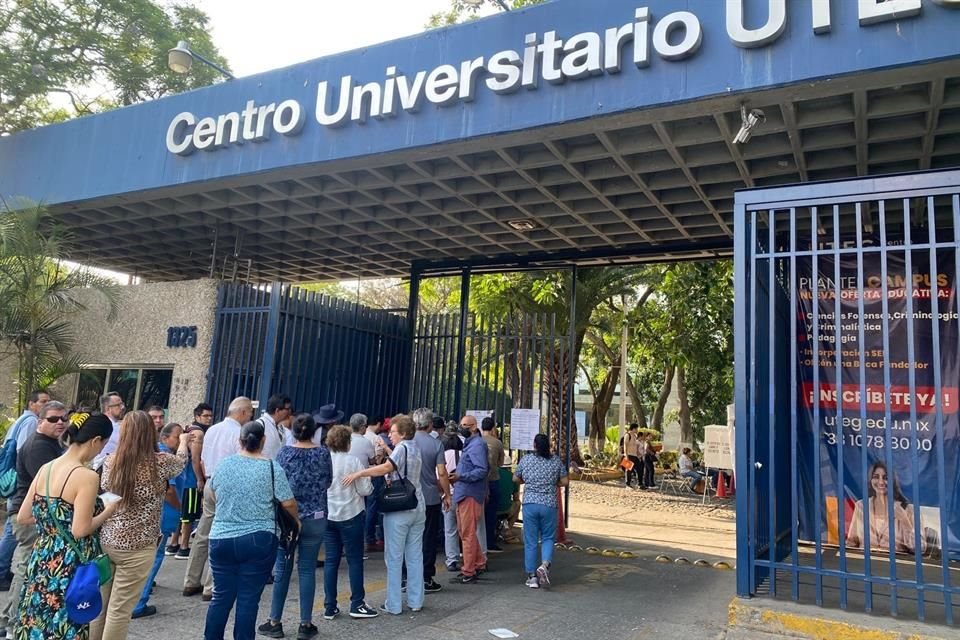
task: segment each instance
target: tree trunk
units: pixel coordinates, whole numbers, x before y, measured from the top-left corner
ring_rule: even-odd
[[[606,438],[606,417],[612,402],[616,388],[620,369],[620,361],[618,357],[608,371],[598,392],[592,408],[590,417],[591,427],[591,447],[596,446],[597,450],[602,451],[604,447]],[[596,443],[593,442],[596,437]]]
[[[631,398],[631,402],[638,425],[642,428],[647,428],[648,425],[645,411],[639,394],[628,372],[627,379],[627,388]]]
[[[597,435],[594,430],[594,423],[591,412],[591,418],[588,424],[588,444],[591,455],[595,455],[602,452],[602,448],[598,446],[598,442],[602,447],[602,441],[598,441]],[[598,400],[598,391],[593,381],[588,372],[582,363],[578,363],[585,376],[589,386],[592,400],[591,406],[595,405]]]
[[[571,356],[569,350],[564,350],[562,356],[554,359],[553,365],[548,372],[549,380],[549,397],[550,414],[548,424],[552,451],[560,455],[565,463],[569,446],[570,461],[579,466],[583,466],[583,459],[580,452],[575,423],[570,424],[568,441],[568,422],[573,420],[572,408],[568,399],[569,387],[572,382],[570,375],[570,368]]]
[[[691,415],[685,379],[685,369],[682,365],[677,368],[677,388],[679,399],[679,409],[680,441],[683,443],[692,443],[692,438]]]
[[[672,388],[673,380],[675,372],[675,365],[671,363],[665,369],[664,381],[660,390],[657,403],[652,418],[652,427],[662,433],[663,429],[663,419],[664,409]]]

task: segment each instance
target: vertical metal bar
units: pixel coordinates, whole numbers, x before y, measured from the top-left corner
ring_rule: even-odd
[[[549,339],[548,343],[549,349],[549,361],[547,365],[551,381],[556,377],[557,391],[565,395],[565,390],[560,383],[563,379],[564,375],[562,362],[558,358],[559,341],[563,339],[557,335],[556,322],[556,313],[549,313],[550,320]],[[554,409],[552,402],[556,400],[553,394],[549,394],[548,399],[551,404],[549,410],[552,414]],[[563,415],[563,405],[561,404],[560,411],[558,415],[561,419]],[[574,421],[575,419],[575,410],[571,409],[574,413]],[[565,398],[561,401],[565,403]]]
[[[571,277],[570,314],[568,328],[569,345],[568,358],[568,368],[566,384],[567,406],[567,421],[566,428],[567,432],[565,458],[566,469],[570,469],[571,449],[570,440],[574,418],[573,411],[574,405],[573,384],[576,366],[575,343],[577,331],[576,323],[577,291],[577,282],[578,268],[574,264],[571,268]],[[564,492],[564,521],[565,527],[569,527],[570,507],[570,494],[568,485]]]
[[[492,403],[496,417],[503,424],[509,421],[509,417],[504,410],[505,409],[506,385],[505,381],[506,373],[504,376],[504,381],[501,385],[500,373],[503,320],[498,316],[490,314],[491,330],[491,339],[495,341],[493,389],[495,394]]]
[[[776,244],[775,233],[777,211],[770,209],[768,213],[768,244],[767,248],[768,290],[767,347],[768,382],[767,397],[768,422],[767,427],[768,449],[767,453],[769,468],[767,475],[768,524],[769,528],[768,555],[770,566],[769,588],[771,597],[776,597],[777,589],[775,564],[777,560],[778,536],[776,517],[777,473],[776,446],[778,426],[776,407],[776,371],[777,335],[774,329],[776,325],[776,262],[774,257]]]
[[[757,347],[759,327],[757,312],[757,278],[753,276],[750,280],[750,318],[754,319],[751,328],[749,350],[749,380],[748,387],[750,396],[748,425],[752,436],[748,439],[750,464],[748,468],[747,483],[747,495],[751,497],[753,504],[748,504],[746,511],[747,526],[749,533],[749,566],[753,567],[758,556],[759,516],[759,495],[757,489],[757,464],[761,464],[757,458],[757,437],[756,399],[760,394],[757,383]],[[757,229],[757,211],[752,209],[750,226],[751,234],[750,239],[749,258],[751,273],[759,276],[760,268],[756,255],[758,238]],[[752,570],[750,574],[750,584],[747,595],[755,594],[757,590],[757,570]]]
[[[791,596],[793,600],[799,600],[799,556],[798,533],[799,510],[798,485],[798,443],[797,406],[798,387],[797,383],[798,373],[797,352],[799,345],[790,347],[790,451],[791,499],[791,552],[792,556],[791,579]],[[790,236],[789,253],[789,286],[790,340],[796,340],[798,336],[797,327],[797,316],[800,311],[797,298],[796,250],[797,246],[796,209],[792,207],[789,211]]]
[[[423,315],[418,318],[417,325],[419,327],[417,331],[417,359],[413,373],[416,383],[416,392],[410,400],[410,408],[412,409],[423,404],[427,388],[427,372],[425,364],[430,343],[429,336],[429,326],[430,316]]]
[[[305,347],[310,329],[313,323],[313,308],[309,301],[309,296],[308,292],[298,289],[298,296],[304,315],[303,321],[298,332],[295,350],[299,359],[299,364],[292,373],[294,377],[289,391],[296,409],[301,410],[304,404],[304,389],[307,372],[313,370],[308,366],[309,362]]]
[[[910,213],[911,208],[909,199],[904,199],[905,296],[906,300],[907,335],[907,361],[915,364],[915,322],[913,298],[913,246]],[[914,515],[915,549],[919,546],[918,528],[916,524],[920,522],[919,513],[919,464],[916,446],[911,446],[912,479]],[[908,370],[908,378],[910,405],[911,444],[916,444],[916,424],[917,420],[915,367],[911,366]],[[915,556],[915,579],[917,586],[917,614],[919,620],[925,621],[925,598],[923,588],[923,570],[921,557],[918,552]],[[894,519],[894,483],[893,479],[894,469],[887,469],[888,477],[888,520],[893,528]],[[891,546],[895,545],[895,535],[889,538]]]
[[[933,384],[935,392],[936,450],[939,514],[949,513],[946,501],[946,464],[944,448],[945,438],[943,386],[941,367],[939,282],[938,254],[936,234],[935,201],[931,195],[927,203],[929,250],[929,265],[931,312]],[[952,604],[949,589],[950,582],[949,549],[941,548],[941,562],[944,605],[946,624],[953,625]],[[940,530],[941,547],[949,547],[949,541],[946,521],[941,514],[940,521]],[[917,517],[914,521],[914,530],[919,540],[923,522]],[[919,435],[912,444],[914,450],[919,449]],[[915,549],[915,553],[919,556],[921,552],[919,544]]]
[[[531,334],[532,342],[531,356],[533,365],[537,367],[537,371],[539,375],[538,388],[538,394],[536,408],[542,412],[543,408],[544,357],[543,351],[544,347],[543,333],[546,323],[546,313],[536,313],[533,317],[533,325]]]
[[[472,386],[476,386],[472,380],[474,379],[475,339],[477,334],[477,330],[475,324],[476,319],[471,312],[468,311],[467,322],[462,325],[468,333],[461,339],[464,346],[464,378],[461,382],[461,386],[468,384]],[[478,409],[469,405],[470,387],[468,386],[461,399],[464,411],[471,408]]]
[[[321,360],[321,341],[323,337],[323,319],[326,313],[322,296],[315,292],[311,292],[309,302],[312,309],[312,318],[307,345],[307,360],[309,368],[302,393],[300,411],[308,411],[320,404],[318,400],[319,382],[322,378],[323,364]]]
[[[955,263],[952,283],[953,289],[952,294],[957,303],[956,314],[960,318],[960,289],[957,284],[956,278],[960,272],[960,195],[954,194],[952,198],[952,214],[954,233],[954,245],[953,250]],[[946,576],[944,586],[944,606],[950,612],[951,620],[947,623],[952,624],[952,596],[954,590],[950,583],[948,565],[950,555],[948,535],[946,530],[946,526],[941,515],[941,558]],[[960,331],[960,320],[955,321]],[[941,492],[941,500],[945,499]],[[938,444],[942,445],[942,441]]]
[[[470,270],[468,266],[461,271],[461,281],[459,331],[457,347],[454,398],[454,414],[459,417],[462,413],[462,389],[464,369],[465,345],[469,307],[470,279]]]
[[[274,368],[274,361],[276,356],[278,331],[279,331],[281,299],[285,292],[283,286],[279,282],[275,282],[272,286],[266,336],[263,352],[263,358],[260,391],[258,395],[261,411],[266,408],[267,400],[271,394]]]
[[[835,204],[832,209],[833,233],[833,248],[831,253],[834,267],[833,290],[834,363],[835,367],[835,374],[834,378],[836,398],[835,426],[838,430],[837,446],[838,478],[836,488],[838,507],[838,535],[840,551],[840,607],[846,611],[848,605],[847,580],[848,571],[846,551],[845,520],[846,515],[844,506],[845,490],[844,443],[842,393],[843,388],[841,347],[842,343],[841,319],[841,275],[840,262],[843,255],[839,253],[840,243],[840,220],[839,205]]]
[[[211,348],[207,378],[207,390],[205,399],[207,403],[212,404],[217,392],[218,387],[222,380],[220,373],[220,365],[225,343],[226,333],[226,314],[223,313],[226,301],[226,292],[225,285],[219,284],[217,292],[217,302],[215,314],[214,333],[211,342]]]
[[[812,402],[813,422],[812,426],[814,471],[815,549],[814,559],[815,565],[815,599],[818,606],[823,605],[822,527],[823,519],[822,506],[824,495],[822,484],[821,464],[822,434],[820,408],[821,404],[820,375],[821,362],[820,345],[820,296],[819,281],[820,277],[819,266],[819,212],[817,207],[811,207],[811,251],[812,294],[813,360],[813,397]]]
[[[881,243],[882,249],[880,253],[881,267],[881,307],[884,324],[882,336],[884,353],[883,368],[884,389],[890,390],[891,386],[890,357],[890,331],[888,261],[889,250],[887,240],[886,213],[885,200],[879,200],[879,216]],[[884,446],[886,469],[894,469],[891,441],[892,435],[892,411],[890,393],[884,393],[885,424],[884,435]],[[896,616],[898,612],[897,590],[898,584],[896,576],[897,564],[894,545],[888,545],[888,560],[890,575],[890,610],[892,615]],[[870,534],[865,526],[865,548],[869,547],[868,539]],[[893,535],[893,518],[889,522],[888,535]],[[866,488],[864,486],[864,502],[868,502]],[[865,483],[869,484],[871,478],[865,477]],[[865,513],[865,523],[869,521]]]
[[[866,368],[865,311],[864,294],[865,296],[862,209],[862,204],[858,201],[855,205],[856,250],[857,304],[858,345],[860,409],[860,425],[859,435],[863,438],[860,443],[861,463],[861,470],[866,472],[868,461],[867,451],[870,440],[867,435]],[[873,588],[871,564],[871,554],[869,540],[869,526],[865,526],[864,543],[864,567],[865,583],[864,604],[866,613],[873,612]],[[870,523],[868,507],[864,507],[864,523]],[[865,503],[870,501],[865,499]]]
[[[435,344],[434,359],[431,365],[431,370],[433,397],[427,401],[426,406],[433,408],[449,407],[454,391],[456,383],[454,379],[455,362],[451,362],[451,358],[457,358],[457,352],[454,344],[455,340],[459,344],[459,332],[454,336],[454,326],[460,326],[460,315],[456,319],[456,323],[452,315],[445,313],[438,316],[437,329],[434,340]]]
[[[749,467],[752,460],[748,455],[747,443],[751,438],[753,423],[748,420],[749,395],[747,386],[750,364],[747,359],[749,337],[753,331],[751,322],[756,316],[746,314],[749,302],[747,290],[752,290],[751,265],[747,254],[750,243],[746,240],[754,230],[748,225],[744,205],[736,203],[734,214],[734,352],[735,382],[734,387],[735,399],[736,475],[743,483],[749,476]],[[749,597],[753,595],[751,588],[753,571],[753,559],[750,555],[749,540],[752,534],[749,529],[750,487],[742,485],[736,496],[736,512],[746,517],[745,525],[736,527],[736,587],[738,597]]]
[[[470,405],[478,409],[487,410],[486,404],[480,401],[481,389],[484,389],[485,396],[485,374],[486,364],[484,358],[484,348],[486,344],[487,331],[482,322],[482,316],[474,313],[473,320],[473,330],[476,367],[471,368],[471,375],[474,376],[472,397],[467,400],[468,409]],[[497,432],[500,433],[502,439],[502,428]]]
[[[401,396],[407,399],[409,409],[414,409],[414,392],[413,377],[417,375],[416,368],[415,349],[417,341],[417,331],[419,311],[419,293],[421,274],[419,270],[412,268],[410,276],[409,291],[407,313],[407,337],[408,343],[407,348],[410,355],[410,367],[401,382],[402,387]]]
[[[238,386],[230,389],[228,396],[253,396],[253,387],[249,381],[256,377],[250,367],[250,362],[253,352],[251,345],[260,327],[262,313],[258,308],[252,309],[248,308],[259,302],[255,299],[251,302],[254,292],[253,288],[247,285],[238,285],[230,284],[237,287],[238,307],[246,311],[240,316],[240,339],[237,345],[230,367],[232,375],[238,378]],[[222,415],[226,415],[227,406],[222,406]],[[231,397],[225,397],[225,403],[230,403]],[[258,348],[257,353],[261,352]]]
[[[318,341],[320,346],[319,351],[319,367],[320,373],[319,382],[316,386],[318,403],[326,403],[332,394],[332,356],[335,338],[333,327],[333,320],[335,300],[323,293],[321,299],[321,307],[322,313],[319,325]]]

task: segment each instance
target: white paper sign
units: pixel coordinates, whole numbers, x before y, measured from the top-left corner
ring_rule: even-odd
[[[492,418],[494,414],[494,410],[484,410],[468,409],[465,413],[465,415],[473,417],[476,421],[478,427],[480,427],[482,423],[483,419],[488,417]]]
[[[540,422],[541,412],[537,409],[515,409],[511,409],[510,432],[510,448],[514,450],[525,451],[532,451],[534,448],[533,442],[536,435],[540,434]]]
[[[727,426],[709,425],[704,428],[703,458],[705,467],[717,469],[733,469],[733,461],[731,429]]]

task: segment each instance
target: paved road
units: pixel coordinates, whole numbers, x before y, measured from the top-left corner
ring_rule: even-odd
[[[444,585],[442,593],[428,594],[423,612],[391,616],[384,614],[373,620],[353,620],[344,616],[332,621],[322,620],[322,593],[318,593],[314,618],[323,638],[350,639],[389,637],[399,640],[444,640],[492,638],[488,630],[499,627],[509,628],[525,639],[562,640],[585,638],[611,640],[696,637],[713,639],[721,635],[726,625],[727,606],[734,594],[734,572],[658,563],[653,560],[661,548],[628,547],[640,555],[637,559],[625,560],[558,550],[555,559],[554,586],[550,591],[529,589],[523,585],[522,546],[514,545],[503,554],[491,556],[491,572],[475,585],[447,585],[450,575],[441,567],[438,577]],[[186,563],[168,558],[159,576],[153,602],[160,609],[157,616],[131,622],[130,639],[184,639],[201,638],[206,605],[198,597],[186,598],[179,594]],[[367,600],[374,607],[383,603],[385,571],[381,555],[373,554],[365,565]],[[287,637],[294,639],[298,620],[297,589],[294,577],[283,618]],[[622,543],[580,534],[575,537],[581,546],[628,548]],[[340,608],[346,610],[346,566],[341,566]],[[270,597],[269,585],[261,601],[261,622],[265,619]]]

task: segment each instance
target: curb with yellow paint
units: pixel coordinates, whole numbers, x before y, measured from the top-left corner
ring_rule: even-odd
[[[770,606],[755,606],[744,600],[735,597],[728,606],[728,628],[762,632],[796,638],[843,640],[948,640],[946,635],[932,635],[928,632],[918,634],[828,619],[829,612],[812,606],[810,614],[772,609],[777,603],[770,603]],[[877,619],[876,624],[883,625],[883,619]]]

